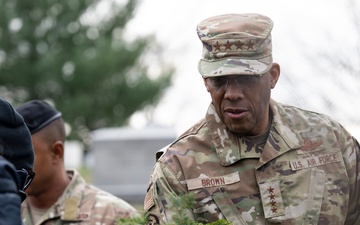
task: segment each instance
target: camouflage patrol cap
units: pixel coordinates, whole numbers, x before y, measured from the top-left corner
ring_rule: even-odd
[[[258,75],[266,72],[272,67],[272,56],[271,33],[273,23],[271,19],[263,15],[257,14],[249,14],[228,14],[211,17],[200,22],[197,27],[197,33],[203,44],[203,51],[202,58],[199,62],[198,69],[201,75],[208,77],[240,74],[243,75]]]

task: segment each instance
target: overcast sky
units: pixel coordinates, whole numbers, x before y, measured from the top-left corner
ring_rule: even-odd
[[[251,0],[247,1],[237,0],[196,0],[192,1],[176,0],[144,0],[141,4],[133,21],[128,25],[128,35],[140,35],[155,34],[159,43],[164,46],[167,60],[176,66],[177,71],[173,86],[168,91],[155,111],[154,122],[161,125],[174,127],[178,132],[182,132],[204,116],[210,100],[197,69],[197,63],[201,56],[202,46],[196,34],[196,25],[205,18],[220,14],[250,12],[265,14],[274,20],[273,37],[273,52],[274,60],[280,64],[282,72],[279,83],[272,93],[272,97],[278,101],[325,113],[342,122],[356,137],[360,138],[360,129],[346,119],[358,114],[360,110],[356,96],[349,97],[349,93],[360,94],[358,90],[359,81],[350,79],[342,88],[334,77],[328,78],[327,71],[331,74],[336,73],[335,77],[342,76],[347,77],[341,71],[334,73],[336,69],[325,63],[315,62],[326,70],[317,70],[309,59],[315,56],[320,51],[329,54],[339,54],[338,49],[345,50],[349,49],[347,54],[352,56],[355,42],[359,43],[349,17],[347,1],[341,0],[319,0],[315,1],[305,0]],[[132,118],[132,125],[136,127],[144,126],[143,116],[139,113]],[[331,96],[331,102],[335,107],[330,110],[322,100],[321,95]],[[344,92],[344,87],[349,90]],[[359,61],[358,57],[355,62]]]

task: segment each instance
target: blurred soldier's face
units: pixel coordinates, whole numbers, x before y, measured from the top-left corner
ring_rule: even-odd
[[[33,181],[26,190],[26,192],[29,196],[32,195],[38,195],[42,193],[49,188],[53,187],[53,183],[52,181],[56,172],[56,167],[53,159],[54,155],[52,151],[51,146],[44,139],[41,131],[32,135],[32,139],[34,150],[34,156],[35,154],[34,163],[34,171],[37,173]]]
[[[230,130],[240,135],[252,136],[261,134],[265,132],[269,122],[269,105],[271,89],[274,88],[279,77],[280,72],[280,68],[278,64],[274,63],[271,70],[261,75],[233,75],[208,78],[204,78],[205,85],[212,98],[212,102],[221,120],[228,128]]]

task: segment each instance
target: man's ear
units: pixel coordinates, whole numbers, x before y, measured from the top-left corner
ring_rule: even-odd
[[[59,141],[57,141],[53,143],[51,147],[52,153],[52,154],[54,161],[62,160],[60,161],[62,161],[64,157],[64,146],[63,142]]]
[[[206,79],[206,78],[203,77],[203,81],[208,92],[210,92],[209,89],[210,88]]]
[[[271,89],[275,88],[277,82],[280,76],[280,65],[277,63],[273,63],[271,68],[269,72],[270,72],[271,76]]]

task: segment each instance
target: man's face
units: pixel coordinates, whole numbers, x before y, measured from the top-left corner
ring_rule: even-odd
[[[254,75],[236,75],[222,76],[210,78],[204,78],[205,85],[212,98],[212,102],[221,120],[226,126],[230,130],[240,135],[251,136],[261,134],[266,131],[269,120],[269,105],[271,89],[275,87],[280,71],[279,65],[274,63],[270,70],[260,76]]]
[[[39,132],[32,135],[32,141],[34,149],[34,171],[37,173],[33,181],[26,190],[27,195],[39,195],[51,185],[51,181],[55,171],[53,163],[53,158],[51,148],[47,142],[43,140],[40,132]]]

